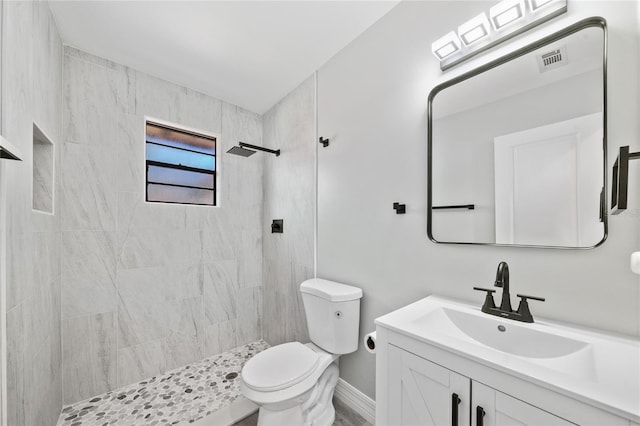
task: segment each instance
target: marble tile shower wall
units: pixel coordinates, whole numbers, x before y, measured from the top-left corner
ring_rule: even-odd
[[[262,162],[259,156],[243,159],[224,152],[239,140],[258,145],[262,143],[262,120],[260,116],[224,102],[66,46],[64,64],[64,143],[62,147],[62,180],[61,184],[63,376],[64,403],[69,404],[140,380],[262,338]],[[144,203],[144,117],[159,119],[218,134],[219,208],[153,204]]]
[[[315,130],[315,76],[311,76],[278,103],[263,116],[265,146],[282,149],[281,157],[265,157],[264,195],[265,201],[264,222],[264,339],[272,345],[295,340],[305,342],[309,340],[304,309],[299,289],[300,283],[314,276],[314,218],[316,194],[315,177],[315,157],[316,153]],[[270,225],[272,219],[284,219],[284,234],[271,234]]]
[[[63,47],[53,18],[46,2],[2,2],[0,31],[2,40],[1,99],[1,133],[21,151],[23,162],[1,162],[7,198],[6,235],[7,244],[5,277],[7,294],[6,306],[7,336],[7,415],[9,425],[34,425],[55,424],[62,402],[61,396],[62,390],[59,251],[60,237],[59,211],[56,204],[53,216],[32,211],[32,130],[34,121],[59,148],[61,139],[62,73]],[[56,151],[55,165],[59,165],[59,150]]]

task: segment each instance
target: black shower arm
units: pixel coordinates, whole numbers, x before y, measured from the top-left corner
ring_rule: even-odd
[[[274,150],[254,145],[242,142],[239,142],[239,146],[243,148],[247,148],[251,149],[270,153],[274,154],[277,156],[281,155],[280,154],[280,150]]]

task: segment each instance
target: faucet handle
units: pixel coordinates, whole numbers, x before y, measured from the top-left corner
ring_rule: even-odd
[[[473,289],[479,291],[484,291],[490,294],[494,293],[497,291],[493,289],[492,289],[477,287],[474,286]]]
[[[545,298],[538,297],[534,296],[530,296],[522,294],[517,294],[517,297],[521,298],[524,302],[525,301],[528,299],[533,300],[545,302]]]
[[[495,309],[495,303],[493,297],[493,293],[497,292],[496,291],[496,290],[478,287],[473,287],[474,290],[487,292],[486,293],[486,295],[484,303],[481,309],[482,312],[489,312],[490,309]]]
[[[529,299],[534,300],[541,301],[545,301],[545,298],[540,298],[540,297],[517,294],[517,295],[521,300],[516,313],[520,315],[520,320],[524,322],[531,323],[535,322],[529,308],[527,300]]]

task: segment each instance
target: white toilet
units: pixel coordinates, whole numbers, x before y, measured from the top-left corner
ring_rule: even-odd
[[[242,369],[240,387],[244,396],[260,406],[258,422],[259,426],[311,425],[316,426],[331,425],[336,417],[332,401],[333,394],[338,378],[337,358],[341,355],[356,351],[358,346],[360,300],[363,296],[360,288],[321,279],[311,279],[302,283],[300,287],[304,304],[311,343],[290,342],[272,347],[258,354],[248,361]]]

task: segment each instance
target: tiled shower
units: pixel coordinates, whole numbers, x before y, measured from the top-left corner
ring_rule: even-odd
[[[220,172],[224,177],[218,207],[152,204],[144,202],[144,117],[152,117],[221,135],[222,146],[238,139],[261,144],[262,122],[259,116],[223,102],[67,47],[65,51],[65,74],[64,143],[62,153],[62,308],[64,353],[63,372],[64,382],[80,384],[63,390],[66,404],[125,385],[261,338],[262,264],[262,164],[259,160],[243,161],[221,154]]]
[[[63,45],[46,2],[2,2],[2,134],[27,154],[20,164],[3,165],[8,181],[13,183],[7,194],[7,254],[8,424],[55,424],[62,407],[151,378],[264,338],[271,344],[305,338],[306,330],[297,284],[313,276],[314,236],[314,79],[313,75],[263,116],[192,90]],[[220,186],[217,208],[144,203],[144,126],[146,117],[218,134]],[[54,144],[52,214],[32,211],[31,186],[33,160],[31,153],[34,123]],[[223,153],[239,141],[281,149],[284,155],[241,158]],[[284,219],[285,234],[270,234],[271,219]]]

